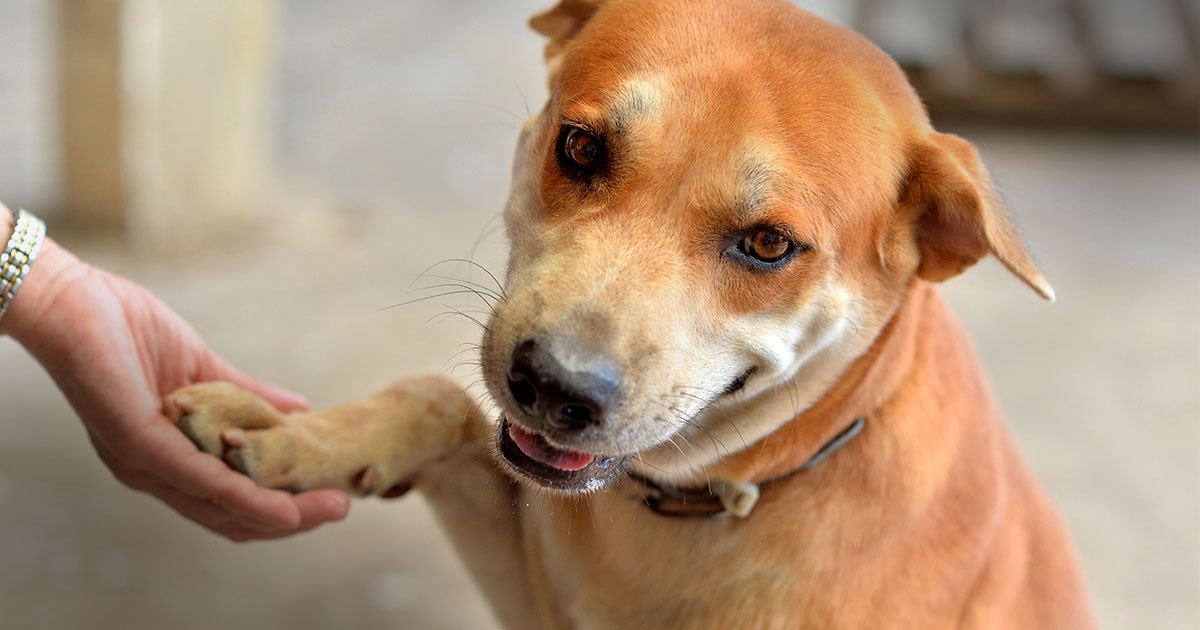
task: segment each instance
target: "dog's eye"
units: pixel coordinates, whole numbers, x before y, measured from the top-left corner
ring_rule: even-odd
[[[568,131],[563,144],[563,155],[570,163],[581,170],[588,171],[597,169],[602,163],[604,150],[602,141],[593,135],[578,127],[573,127]]]
[[[743,252],[760,261],[769,263],[779,261],[791,252],[794,245],[787,235],[777,230],[765,228],[757,230],[743,239],[740,244],[740,248]]]

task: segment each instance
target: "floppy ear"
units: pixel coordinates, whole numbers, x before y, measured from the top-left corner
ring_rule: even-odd
[[[958,136],[934,132],[917,146],[912,160],[907,196],[914,209],[912,219],[920,257],[917,275],[923,279],[939,282],[958,275],[990,252],[1010,271],[1045,299],[1054,301],[1054,290],[1038,270],[995,191],[990,177],[973,145]]]
[[[530,19],[530,25],[536,32],[551,38],[545,49],[545,59],[549,65],[555,65],[556,58],[563,52],[570,40],[574,38],[605,0],[561,0],[557,6],[537,14]]]

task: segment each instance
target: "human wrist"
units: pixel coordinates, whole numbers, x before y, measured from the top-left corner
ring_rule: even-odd
[[[39,255],[31,264],[18,292],[13,298],[6,313],[0,320],[0,336],[10,336],[29,349],[31,345],[37,345],[36,333],[37,323],[49,310],[51,305],[64,288],[77,280],[85,273],[86,265],[49,238],[45,238],[42,242]],[[13,224],[13,214],[0,204],[0,225],[9,226]],[[8,230],[0,229],[1,237],[7,241]]]

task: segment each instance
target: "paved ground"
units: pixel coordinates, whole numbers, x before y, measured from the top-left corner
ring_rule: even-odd
[[[280,162],[291,187],[331,201],[332,219],[297,210],[288,227],[263,232],[246,246],[184,263],[137,259],[94,239],[73,237],[69,243],[92,259],[146,283],[191,320],[220,352],[252,372],[308,394],[318,406],[365,393],[396,375],[441,368],[475,330],[456,320],[428,322],[438,305],[378,310],[409,297],[409,282],[434,261],[469,253],[502,204],[516,117],[541,103],[540,42],[521,28],[521,19],[543,2],[370,3],[371,19],[310,0],[288,3],[286,65],[281,79]],[[1180,629],[1200,627],[1200,209],[1200,148],[1196,141],[975,127],[958,130],[980,144],[1060,298],[1047,306],[990,261],[946,286],[946,293],[973,332],[1020,446],[1068,518],[1104,628]],[[287,541],[239,546],[225,543],[116,483],[99,463],[52,383],[11,341],[0,340],[0,622],[3,628],[489,628],[489,616],[420,500],[358,502],[348,521]],[[475,254],[493,269],[500,268],[503,239],[492,235]],[[0,115],[0,137],[12,137],[13,120]]]

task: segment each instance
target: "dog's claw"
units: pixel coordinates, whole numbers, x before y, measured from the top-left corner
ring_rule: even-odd
[[[227,429],[221,433],[221,439],[226,446],[232,448],[242,448],[246,443],[246,432],[241,429]]]
[[[403,481],[394,485],[380,495],[382,498],[389,499],[398,498],[403,496],[412,489],[413,485],[412,481]]]
[[[363,495],[370,494],[373,489],[376,476],[375,470],[371,467],[366,467],[352,478],[352,488]]]
[[[233,448],[226,453],[223,459],[230,468],[248,476],[252,476],[243,451],[239,448]]]
[[[172,398],[170,401],[178,411],[185,415],[191,413],[195,410],[194,403],[191,397],[184,395],[179,395]]]

